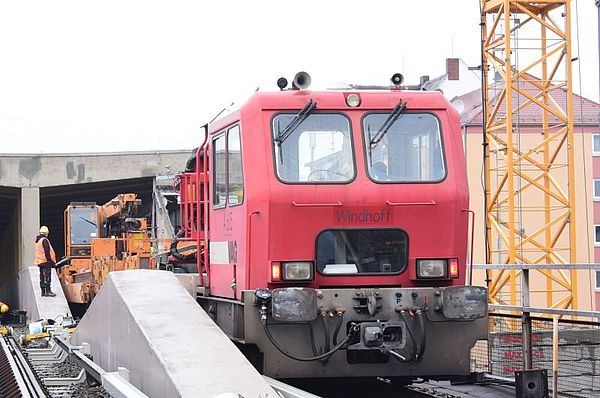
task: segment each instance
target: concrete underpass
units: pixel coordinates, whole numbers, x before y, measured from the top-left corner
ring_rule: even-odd
[[[14,303],[17,299],[16,285],[12,282],[15,278],[19,270],[20,248],[20,243],[18,238],[20,227],[19,223],[20,203],[20,189],[8,187],[0,187],[0,301],[6,301],[10,304]]]
[[[64,256],[64,211],[69,202],[95,202],[102,205],[121,193],[135,193],[142,201],[141,215],[151,217],[153,210],[153,194],[156,180],[175,174],[184,168],[191,151],[170,151],[80,154],[19,155],[0,154],[0,300],[15,308],[19,307],[20,299],[16,281],[19,271],[34,263],[34,240],[41,225],[47,225],[50,230],[50,238],[58,258]]]
[[[119,193],[135,193],[142,201],[142,207],[139,216],[150,216],[152,211],[153,177],[144,177],[142,178],[91,183],[40,188],[40,225],[47,225],[50,230],[50,237],[58,258],[64,256],[64,209],[72,202],[94,202],[101,205],[113,199]]]

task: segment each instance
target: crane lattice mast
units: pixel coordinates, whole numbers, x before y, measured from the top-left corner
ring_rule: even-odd
[[[492,264],[576,264],[575,181],[573,121],[572,68],[570,12],[570,1],[560,0],[532,1],[502,0],[481,0],[484,145],[484,166],[486,213],[486,261]],[[554,308],[577,308],[577,271],[540,270],[544,280],[535,289],[545,295],[546,306]],[[518,305],[519,270],[488,271],[490,303]]]

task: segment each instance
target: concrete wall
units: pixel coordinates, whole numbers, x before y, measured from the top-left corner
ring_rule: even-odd
[[[34,241],[39,231],[40,225],[40,214],[39,209],[40,199],[39,188],[35,187],[25,187],[21,189],[20,216],[20,258],[20,264],[19,269],[23,269],[34,264],[35,256]]]
[[[12,308],[16,307],[18,300],[18,290],[16,280],[18,272],[19,256],[19,248],[17,236],[19,236],[19,218],[17,208],[15,210],[8,220],[8,224],[0,240],[0,300],[6,303]]]
[[[182,150],[180,151],[171,151],[112,153],[25,155],[17,154],[0,154],[0,186],[27,187],[45,187],[89,182],[93,182],[154,176],[176,172],[184,167],[191,150]]]

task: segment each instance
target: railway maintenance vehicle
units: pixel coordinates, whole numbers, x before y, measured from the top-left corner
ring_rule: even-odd
[[[141,202],[135,193],[119,194],[103,205],[99,205],[94,202],[71,202],[64,211],[65,253],[69,260],[68,264],[59,268],[59,277],[67,302],[74,304],[89,304],[100,289],[107,277],[109,272],[130,269],[151,269],[155,268],[147,219],[137,215]]]
[[[466,280],[470,215],[466,168],[459,114],[441,93],[401,89],[402,75],[393,75],[391,86],[376,90],[309,90],[310,76],[302,72],[295,76],[291,89],[284,78],[278,80],[279,92],[257,92],[237,109],[204,127],[204,140],[195,153],[195,168],[178,176],[176,187],[180,194],[183,237],[196,243],[202,254],[196,257],[200,276],[197,301],[264,375],[285,379],[381,377],[406,384],[417,378],[452,379],[470,375],[470,350],[478,340],[487,338],[487,289],[472,285]]]

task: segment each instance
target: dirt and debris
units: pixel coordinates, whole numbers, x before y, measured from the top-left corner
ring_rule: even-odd
[[[101,385],[97,386],[93,382],[88,383],[85,379],[82,382],[68,385],[58,386],[46,386],[51,398],[86,398],[90,397],[107,398],[110,396]],[[70,357],[66,357],[64,361],[58,363],[48,364],[33,364],[29,361],[32,368],[42,382],[46,378],[75,378],[80,375],[82,368],[75,360]],[[29,350],[50,348],[50,338],[42,338],[29,341],[26,346],[20,345],[21,351],[27,359]],[[29,334],[29,327],[21,325],[13,325],[13,335],[16,341],[20,341],[22,336]]]

